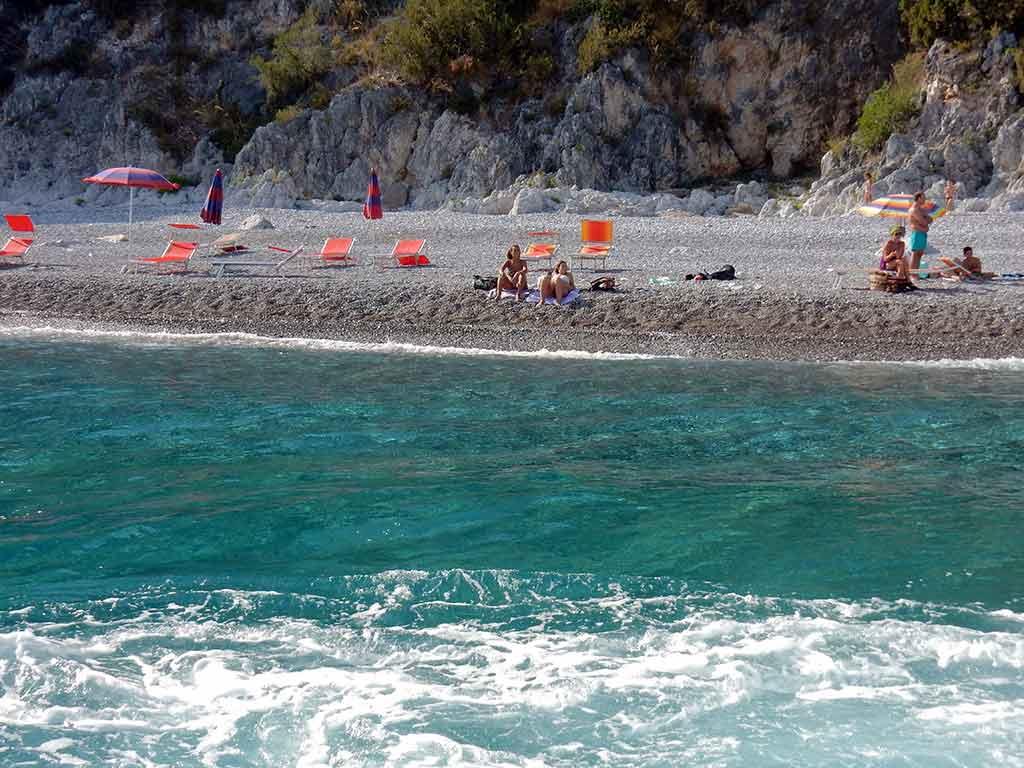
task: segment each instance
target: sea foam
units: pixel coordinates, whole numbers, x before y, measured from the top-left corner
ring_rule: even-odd
[[[35,338],[45,340],[66,340],[128,343],[143,346],[168,346],[195,345],[236,348],[261,348],[329,352],[434,356],[528,358],[539,359],[611,361],[696,360],[701,358],[679,355],[570,350],[508,350],[455,346],[424,345],[393,341],[365,342],[306,337],[277,337],[239,332],[195,333],[50,325],[0,325],[0,338]],[[918,366],[931,368],[1006,371],[1024,371],[1024,357],[949,359],[912,361],[834,361],[822,364],[869,366]],[[753,361],[725,359],[719,362],[738,365],[749,364]]]

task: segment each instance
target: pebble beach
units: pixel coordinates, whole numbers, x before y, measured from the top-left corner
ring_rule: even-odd
[[[389,212],[382,221],[365,222],[359,214],[297,209],[227,210],[223,225],[192,232],[171,229],[170,222],[194,221],[196,212],[137,207],[131,244],[102,239],[125,231],[126,212],[119,207],[28,212],[36,219],[37,243],[23,264],[0,266],[0,323],[8,327],[43,326],[204,333],[242,332],[255,335],[522,351],[561,350],[742,359],[815,360],[920,360],[1024,357],[1024,282],[924,280],[920,291],[898,295],[867,291],[867,277],[890,222],[858,217],[768,219],[679,215],[615,218],[615,251],[605,270],[576,269],[577,284],[584,286],[601,273],[616,277],[615,293],[584,292],[574,305],[561,307],[495,302],[473,287],[473,275],[494,275],[510,243],[526,244],[530,230],[556,230],[561,254],[569,258],[578,246],[580,216],[543,214],[517,217],[471,215],[441,211]],[[255,212],[274,227],[242,232],[241,241],[253,250],[243,258],[270,261],[277,257],[267,246],[305,247],[304,254],[278,271],[240,268],[219,277],[211,263],[212,249],[204,248],[185,274],[121,273],[133,256],[159,256],[168,240],[197,237],[204,245],[239,228]],[[1024,239],[1024,219],[1013,214],[951,214],[933,225],[931,241],[938,255],[957,256],[964,245],[972,245],[989,272],[1024,271],[1019,245]],[[375,268],[373,255],[387,253],[398,238],[424,238],[433,266],[419,269]],[[355,237],[356,266],[324,268],[315,257],[326,237]],[[684,274],[715,269],[734,264],[738,279],[730,282],[686,282]]]

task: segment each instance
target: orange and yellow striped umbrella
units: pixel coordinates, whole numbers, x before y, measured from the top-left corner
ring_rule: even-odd
[[[905,194],[895,194],[881,197],[857,209],[860,214],[871,217],[894,218],[906,218],[913,203],[913,195]],[[945,208],[932,201],[926,201],[925,210],[934,220],[948,213]]]

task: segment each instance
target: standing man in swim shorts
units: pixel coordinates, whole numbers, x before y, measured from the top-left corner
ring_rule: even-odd
[[[919,269],[921,258],[927,246],[928,232],[933,219],[925,209],[926,201],[923,191],[914,194],[914,201],[908,213],[908,219],[910,234],[908,248],[911,252],[911,263],[910,267],[911,271]]]

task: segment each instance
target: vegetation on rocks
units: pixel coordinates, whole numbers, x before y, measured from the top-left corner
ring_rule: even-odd
[[[969,42],[998,28],[1019,33],[1024,32],[1024,0],[900,0],[900,11],[910,40],[916,47],[927,48],[939,37],[956,42]]]
[[[309,9],[287,30],[275,38],[271,56],[266,58],[256,55],[250,61],[259,70],[261,82],[266,92],[268,108],[279,109],[294,102],[295,98],[306,92],[332,68],[334,61],[331,48],[324,40],[324,33],[319,24],[318,16],[313,9]]]
[[[857,128],[852,138],[854,146],[865,151],[878,150],[891,135],[904,129],[920,109],[920,95],[924,78],[924,57],[920,54],[912,54],[894,66],[892,79],[869,96],[857,123]]]

